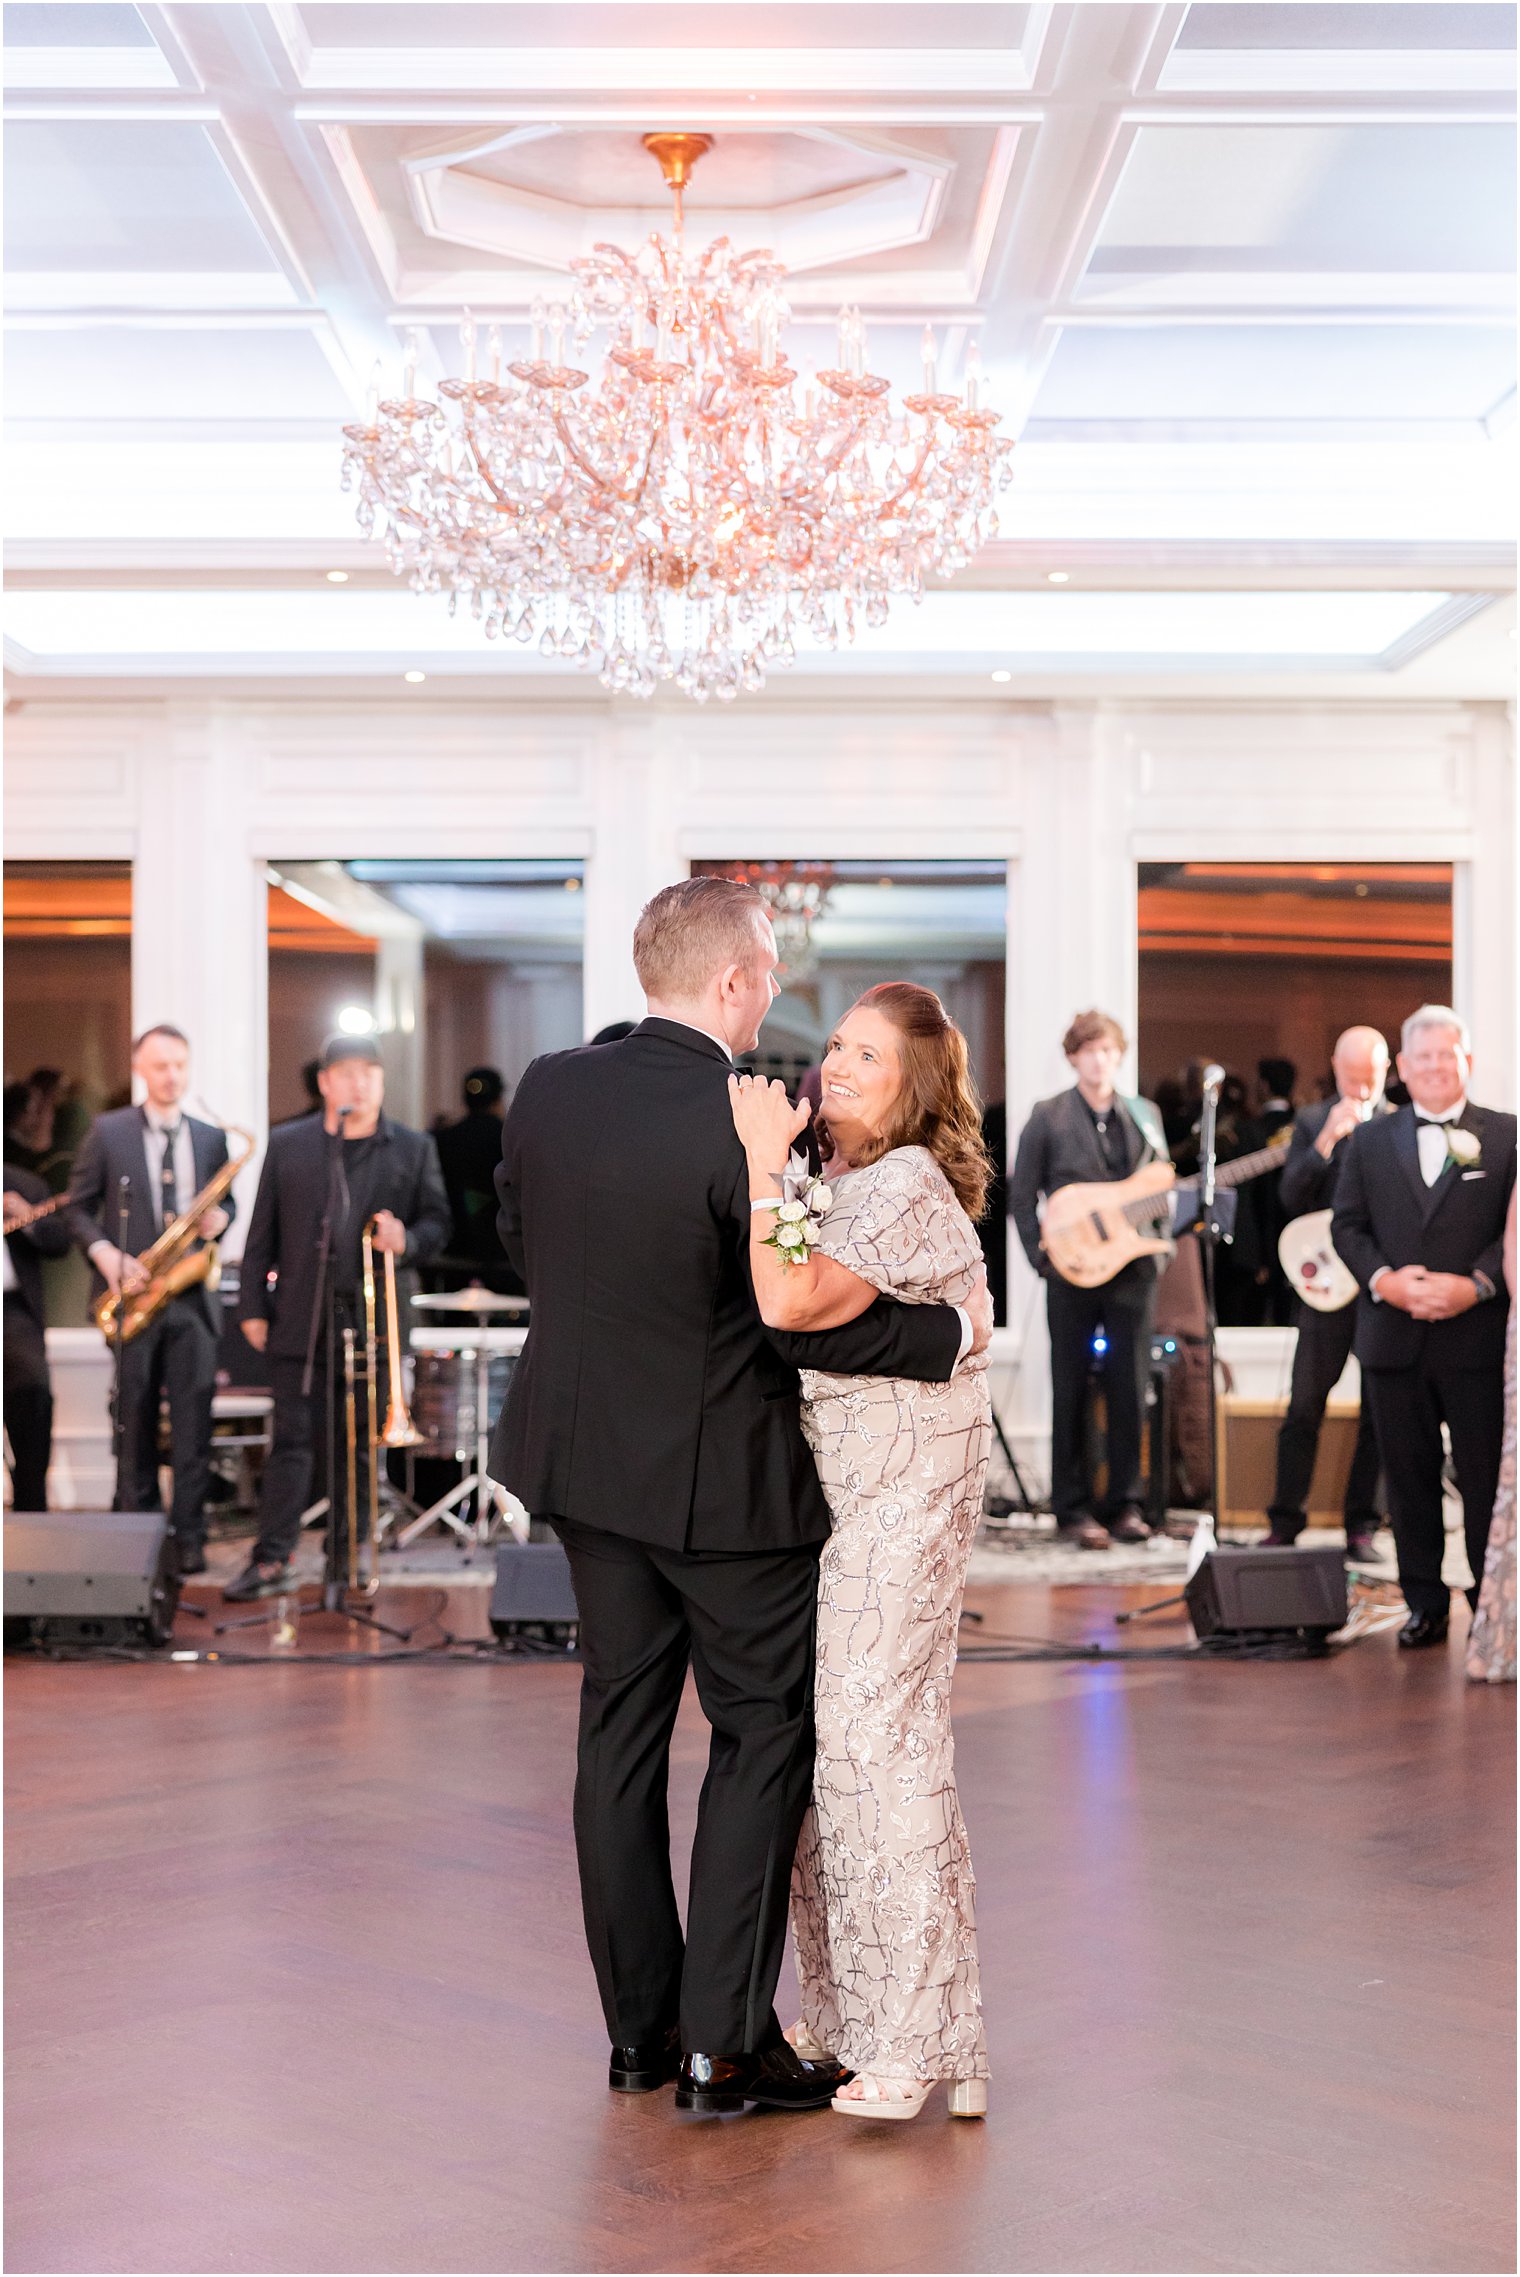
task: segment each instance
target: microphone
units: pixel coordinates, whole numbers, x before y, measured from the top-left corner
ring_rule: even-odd
[[[1225,1079],[1225,1069],[1217,1063],[1210,1063],[1202,1071],[1201,1086],[1205,1095],[1217,1093]]]
[[[350,1105],[341,1105],[336,1109],[337,1119],[340,1124],[356,1110]]]

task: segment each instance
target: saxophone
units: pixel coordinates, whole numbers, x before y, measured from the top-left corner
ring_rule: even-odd
[[[206,1210],[218,1206],[257,1147],[252,1134],[235,1126],[226,1126],[227,1135],[244,1143],[194,1197],[186,1210],[170,1222],[138,1261],[149,1277],[146,1284],[125,1297],[107,1290],[92,1307],[92,1317],[104,1333],[125,1343],[134,1339],[178,1294],[203,1283],[215,1288],[219,1281],[219,1253],[215,1241],[198,1248],[197,1223]]]

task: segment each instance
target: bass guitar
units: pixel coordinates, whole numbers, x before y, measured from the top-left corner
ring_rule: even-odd
[[[1072,1285],[1089,1288],[1105,1284],[1136,1257],[1167,1254],[1171,1246],[1167,1231],[1172,1221],[1174,1194],[1197,1193],[1194,1181],[1177,1189],[1174,1165],[1154,1160],[1121,1181],[1068,1185],[1048,1197],[1041,1225],[1041,1246],[1057,1272]],[[1282,1167],[1291,1133],[1286,1127],[1268,1146],[1217,1167],[1215,1188],[1230,1189]]]

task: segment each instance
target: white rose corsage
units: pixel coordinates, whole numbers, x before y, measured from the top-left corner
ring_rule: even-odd
[[[1449,1123],[1446,1127],[1446,1147],[1448,1155],[1459,1167],[1468,1168],[1478,1163],[1481,1155],[1481,1143],[1475,1134]]]
[[[806,1265],[820,1240],[823,1221],[833,1203],[832,1190],[821,1175],[812,1172],[804,1157],[793,1154],[783,1175],[782,1196],[775,1208],[773,1228],[762,1244],[775,1250],[784,1266]]]

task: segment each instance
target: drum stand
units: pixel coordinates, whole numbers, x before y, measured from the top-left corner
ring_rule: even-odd
[[[473,1443],[469,1454],[474,1466],[458,1484],[416,1516],[396,1537],[396,1547],[403,1550],[435,1523],[442,1522],[471,1550],[489,1542],[498,1523],[505,1523],[526,1540],[526,1512],[519,1521],[513,1510],[514,1498],[488,1477],[489,1441],[489,1350],[483,1339],[474,1353]],[[473,1518],[464,1515],[473,1497]],[[467,1356],[468,1347],[462,1347],[461,1356]]]

